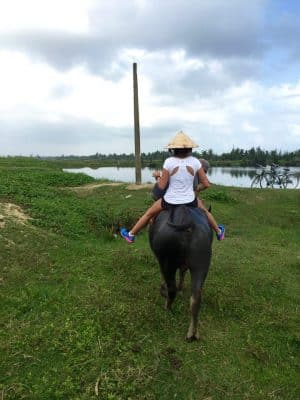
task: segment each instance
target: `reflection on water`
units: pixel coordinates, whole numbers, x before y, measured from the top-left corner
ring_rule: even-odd
[[[214,167],[209,170],[208,174],[209,180],[213,183],[228,186],[247,187],[251,187],[251,181],[255,174],[256,168],[240,168],[234,167],[236,168],[228,167]]]
[[[228,167],[214,167],[216,168],[211,168],[211,169],[208,174],[210,180],[214,182],[215,183],[219,183],[219,180],[223,181],[223,180],[227,181],[230,180],[234,181],[237,180],[242,184],[243,182],[246,183],[250,180],[250,182],[255,175],[256,168],[252,168],[240,167],[241,168],[234,167],[236,168]],[[224,184],[226,183],[221,183]]]
[[[255,174],[256,168],[240,167],[212,167],[208,173],[208,178],[212,183],[226,186],[247,187],[251,187],[251,182]],[[128,182],[135,182],[135,168],[131,167],[103,167],[96,169],[90,169],[92,168],[87,168],[71,169],[63,169],[67,172],[72,172],[83,173],[96,179],[107,179],[115,181]],[[154,179],[152,176],[153,169],[147,168],[142,168],[142,183],[154,183]],[[291,171],[300,175],[300,167],[291,167]]]
[[[246,168],[242,169],[238,169],[234,168],[236,169],[231,169],[223,171],[222,172],[226,174],[230,173],[231,176],[237,178],[247,176],[251,178],[253,178],[255,174],[255,169],[248,169]],[[221,169],[224,170],[224,169],[225,168]]]

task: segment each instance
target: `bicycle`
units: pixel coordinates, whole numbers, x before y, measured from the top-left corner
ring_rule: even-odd
[[[264,174],[261,178],[260,183],[260,187],[263,188],[273,188],[275,184],[276,185],[277,185],[281,188],[283,187],[283,183],[281,177],[281,176],[278,172],[278,170],[279,166],[273,163],[271,165],[266,167],[267,173]]]
[[[263,175],[264,177],[266,167],[265,167],[261,165],[257,165],[258,168],[260,168],[256,170],[256,174],[253,179],[251,183],[251,188],[259,188],[260,186],[260,182]]]
[[[281,188],[296,188],[299,183],[299,177],[289,172],[291,170],[288,168],[283,168],[283,172],[281,174],[278,170],[279,166],[273,163],[271,166],[266,166],[258,165],[259,169],[256,170],[256,174],[253,179],[251,184],[251,188],[258,188],[256,187],[265,188],[273,188],[276,184]]]
[[[281,180],[283,184],[283,187],[286,188],[294,189],[298,187],[299,183],[299,176],[289,172],[291,170],[288,168],[283,168],[283,172],[284,171],[281,175]]]
[[[258,169],[256,170],[256,174],[253,179],[251,183],[251,188],[273,187],[273,178],[271,174],[271,166],[264,166],[259,164],[257,165]]]

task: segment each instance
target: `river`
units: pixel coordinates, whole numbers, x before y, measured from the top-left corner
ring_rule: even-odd
[[[246,188],[251,186],[251,181],[255,174],[256,169],[248,167],[211,167],[208,173],[208,178],[212,183],[227,186],[244,187]],[[101,167],[96,169],[86,168],[80,168],[64,169],[65,172],[83,173],[96,179],[108,179],[113,181],[126,182],[130,183],[135,181],[135,168],[131,167]],[[152,176],[153,169],[147,168],[142,168],[142,183],[154,183],[154,179]],[[291,167],[290,171],[300,176],[300,167]]]

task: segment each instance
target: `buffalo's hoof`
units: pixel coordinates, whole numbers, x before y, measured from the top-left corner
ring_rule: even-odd
[[[192,342],[199,341],[200,339],[198,336],[194,335],[190,337],[186,337],[186,340],[191,343]]]
[[[200,340],[200,336],[199,333],[194,334],[190,335],[189,334],[186,336],[186,340],[189,342],[192,342]]]
[[[163,297],[167,298],[168,296],[168,292],[166,284],[162,284],[160,288],[160,293]]]
[[[165,303],[165,307],[164,305],[165,310],[170,311],[172,306],[173,301],[172,301],[168,299],[167,299]]]

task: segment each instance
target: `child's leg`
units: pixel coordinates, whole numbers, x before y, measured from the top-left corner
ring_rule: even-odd
[[[225,227],[222,225],[218,225],[215,220],[211,213],[207,210],[203,203],[199,198],[198,200],[198,208],[200,208],[206,213],[208,220],[209,223],[212,228],[216,233],[218,241],[219,240],[224,240],[225,236]]]
[[[222,231],[220,229],[212,214],[207,210],[205,210],[205,212],[207,216],[209,223],[213,230],[218,234]]]
[[[207,217],[210,225],[213,230],[214,230],[218,235],[221,231],[218,225],[213,216],[206,208],[203,203],[199,198],[198,201],[198,208],[202,209],[206,214]]]
[[[130,231],[131,236],[132,235],[136,235],[141,229],[147,225],[151,218],[155,217],[161,210],[162,212],[162,204],[161,206],[162,201],[163,200],[159,199],[151,206],[137,222],[134,226]]]

